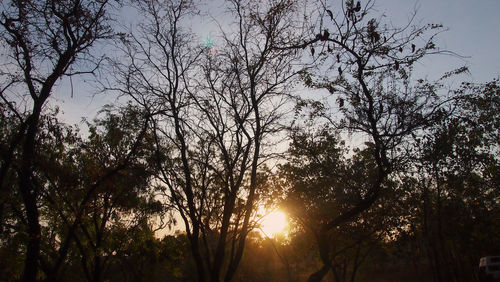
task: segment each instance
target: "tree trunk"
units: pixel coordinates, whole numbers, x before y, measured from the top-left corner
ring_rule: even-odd
[[[101,280],[102,275],[101,258],[99,253],[97,251],[96,253],[96,257],[94,258],[93,277],[93,282],[98,282],[102,280],[102,278]]]
[[[38,270],[38,263],[40,250],[41,232],[39,221],[39,213],[36,201],[38,192],[33,182],[32,175],[32,167],[34,156],[34,146],[42,104],[34,102],[33,113],[29,118],[29,124],[23,146],[22,159],[19,177],[19,186],[25,208],[26,216],[28,224],[28,241],[25,262],[25,266],[22,279],[24,281],[36,281]]]
[[[323,267],[321,269],[314,273],[310,275],[307,281],[310,282],[320,282],[328,273],[330,268],[326,265],[323,265]]]
[[[240,235],[238,247],[234,260],[230,261],[228,269],[225,276],[225,282],[230,282],[234,276],[243,255],[246,237],[248,233],[250,218],[254,203],[257,184],[257,172],[261,146],[262,130],[261,119],[259,107],[260,105],[256,96],[256,87],[255,76],[252,76],[250,82],[250,93],[251,103],[255,120],[255,129],[253,139],[254,150],[252,158],[249,195],[245,207],[245,215],[242,228],[240,232]],[[248,133],[245,133],[248,139],[252,139]]]
[[[227,236],[228,231],[230,223],[230,219],[234,210],[236,194],[231,191],[229,195],[227,195],[226,200],[224,204],[223,218],[221,226],[219,238],[215,254],[213,265],[211,271],[211,276],[210,280],[213,282],[219,282],[221,273],[222,266],[224,261],[226,248]]]
[[[316,235],[316,238],[318,249],[323,265],[321,269],[315,272],[309,276],[308,281],[308,282],[312,282],[321,281],[328,273],[331,267],[330,258],[330,248],[329,243],[327,239],[327,236],[326,231],[318,231],[321,233]]]

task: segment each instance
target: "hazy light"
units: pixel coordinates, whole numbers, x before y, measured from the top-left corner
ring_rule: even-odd
[[[283,212],[279,210],[275,210],[270,213],[263,218],[261,222],[261,230],[264,234],[266,236],[272,237],[279,234],[284,234],[287,232],[288,224],[287,216]]]

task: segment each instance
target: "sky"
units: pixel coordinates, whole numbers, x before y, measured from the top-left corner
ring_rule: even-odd
[[[473,82],[485,82],[500,77],[500,52],[498,52],[500,45],[500,1],[495,0],[380,0],[375,4],[389,16],[399,21],[406,19],[409,13],[415,6],[418,10],[417,17],[423,23],[434,23],[441,24],[449,29],[438,37],[437,45],[443,48],[456,53],[467,58],[462,59],[446,56],[433,56],[424,61],[424,69],[431,75],[443,73],[451,69],[465,65],[470,66],[471,76],[467,79]]]
[[[417,8],[417,22],[441,24],[449,29],[440,35],[437,41],[438,46],[463,56],[463,58],[443,55],[434,55],[423,60],[416,68],[417,76],[437,79],[447,71],[466,65],[470,67],[470,75],[462,78],[469,81],[478,83],[490,81],[500,77],[500,0],[376,0],[375,7],[379,13],[383,13],[395,24],[401,24],[406,23],[411,11]],[[63,80],[55,90],[51,101],[51,105],[58,105],[62,111],[60,115],[62,121],[71,124],[80,124],[82,117],[93,119],[104,104],[120,102],[115,96],[108,94],[95,94],[95,91],[84,82],[85,78],[73,78],[73,97],[71,97],[70,83],[68,79]],[[211,31],[200,30],[200,41],[203,42]],[[193,22],[200,21],[194,18]]]

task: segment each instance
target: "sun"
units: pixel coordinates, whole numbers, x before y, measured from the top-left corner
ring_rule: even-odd
[[[288,227],[288,220],[286,214],[279,210],[275,210],[264,216],[261,221],[260,226],[261,231],[264,235],[269,237],[273,237],[280,234],[286,234]]]

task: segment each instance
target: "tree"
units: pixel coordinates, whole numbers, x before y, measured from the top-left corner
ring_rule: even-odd
[[[113,263],[115,254],[127,248],[130,237],[134,230],[151,224],[151,217],[162,213],[161,205],[154,197],[155,186],[150,183],[154,170],[149,166],[152,154],[152,138],[147,126],[149,120],[133,107],[127,106],[114,113],[111,108],[106,108],[102,111],[104,116],[89,124],[89,140],[78,140],[76,144],[49,144],[49,149],[41,151],[48,153],[45,159],[50,160],[39,165],[48,169],[43,174],[48,182],[42,192],[42,197],[45,201],[44,206],[48,208],[43,210],[43,219],[50,224],[45,232],[54,234],[57,240],[48,240],[45,250],[46,257],[43,270],[51,280],[55,280],[66,254],[62,252],[71,242],[70,255],[74,262],[81,262],[84,276],[90,281],[102,281],[106,268]],[[55,156],[51,148],[62,148],[60,154]]]
[[[222,184],[224,201],[222,215],[220,233],[215,253],[214,266],[216,270],[222,266],[228,242],[227,233],[231,231],[231,245],[228,266],[224,281],[231,280],[242,258],[246,236],[252,228],[251,222],[261,187],[265,186],[265,170],[262,164],[267,159],[266,142],[280,130],[280,124],[291,81],[297,70],[293,68],[293,63],[297,58],[296,51],[276,49],[279,43],[292,38],[300,37],[300,29],[297,33],[293,12],[297,4],[293,1],[272,1],[263,6],[244,1],[231,1],[231,10],[236,19],[234,35],[223,34],[224,47],[215,58],[209,57],[204,68],[206,91],[198,100],[198,104],[215,101],[202,109],[208,121],[207,127],[212,129],[210,134],[221,157],[219,163],[213,163],[213,167]],[[212,271],[212,282],[219,279],[219,270]],[[236,224],[231,227],[232,217]]]
[[[29,238],[26,253],[25,269],[23,276],[23,281],[34,281],[37,275],[40,246],[40,226],[37,202],[39,191],[33,171],[33,161],[36,157],[35,146],[42,110],[51,94],[54,86],[60,77],[82,73],[91,73],[99,63],[93,65],[89,51],[96,42],[111,35],[107,13],[109,1],[76,1],[64,2],[48,0],[49,1],[8,1],[2,3],[3,9],[0,24],[1,28],[2,44],[9,52],[6,65],[1,74],[3,86],[0,93],[3,102],[17,119],[20,125],[16,132],[8,142],[7,149],[4,153],[0,171],[0,182],[2,191],[9,188],[4,186],[5,178],[11,166],[15,151],[19,148],[21,156],[20,167],[17,171],[19,184],[18,188],[23,200],[24,211],[27,221]],[[72,66],[76,67],[78,63],[90,63],[91,70],[71,71]]]
[[[117,86],[113,88],[131,98],[154,117],[152,125],[155,134],[156,156],[155,165],[171,193],[168,197],[170,201],[167,205],[177,206],[186,226],[187,236],[191,244],[192,255],[196,263],[199,280],[204,282],[205,274],[199,244],[200,228],[199,224],[189,225],[188,217],[196,222],[197,217],[195,205],[195,190],[193,181],[200,178],[194,178],[191,172],[192,168],[189,162],[189,146],[191,141],[190,126],[188,122],[191,115],[192,102],[186,90],[190,81],[189,75],[193,73],[194,64],[201,55],[202,50],[193,49],[190,45],[192,37],[181,29],[181,21],[195,12],[192,1],[139,1],[137,6],[138,10],[146,16],[143,23],[139,25],[140,35],[123,33],[121,38],[122,50],[128,61],[116,60],[114,66]],[[175,182],[171,184],[168,176],[174,174],[177,179],[182,181],[180,188],[185,195],[177,197]],[[184,203],[188,206],[188,210],[184,209]]]
[[[88,275],[98,281],[103,274],[99,256],[110,258],[113,252],[123,249],[129,233],[139,224],[150,219],[162,207],[155,202],[149,180],[152,172],[149,168],[151,149],[148,145],[146,132],[148,119],[132,108],[128,107],[117,113],[112,112],[109,108],[105,110],[105,117],[88,124],[90,129],[90,136],[88,140],[83,140],[74,129],[57,121],[56,112],[41,116],[40,125],[35,146],[37,157],[33,162],[36,172],[36,180],[40,188],[38,198],[41,227],[41,253],[39,259],[42,270],[47,280],[56,281],[68,275],[68,270],[73,269],[80,261],[94,264]],[[6,254],[15,256],[22,252],[26,242],[25,219],[21,211],[21,205],[18,193],[12,193],[8,196],[9,201],[4,202],[5,230],[1,233],[2,249]],[[13,167],[18,167],[18,160],[14,158]],[[8,260],[9,256],[4,256],[1,261]],[[11,183],[15,189],[17,181]]]
[[[368,1],[362,6],[360,2],[346,1],[332,13],[328,5],[324,4],[324,13],[313,38],[282,48],[310,48],[312,56],[316,55],[324,64],[320,71],[327,70],[318,75],[308,72],[303,72],[303,78],[306,84],[312,87],[326,89],[332,96],[337,98],[338,107],[334,107],[335,112],[342,114],[342,119],[336,120],[334,115],[330,116],[326,110],[324,115],[335,127],[347,130],[369,140],[367,148],[373,157],[376,172],[372,182],[366,192],[353,207],[337,215],[333,215],[323,229],[324,234],[340,224],[352,220],[365,211],[383,194],[388,176],[405,164],[408,156],[405,149],[412,135],[425,128],[441,117],[440,109],[443,102],[438,98],[439,85],[423,80],[412,81],[411,77],[412,65],[427,55],[440,52],[433,42],[434,37],[441,27],[440,25],[413,26],[411,22],[407,26],[400,28],[381,23],[382,19],[370,18],[374,1]],[[310,277],[310,281],[319,281],[331,268],[328,248],[320,247],[320,256],[324,264],[322,269]],[[317,239],[320,245],[322,239]],[[320,110],[326,107],[321,105]]]
[[[487,251],[480,242],[487,241],[491,243],[497,240],[485,234],[493,234],[498,225],[489,215],[495,213],[499,196],[495,188],[498,182],[498,153],[498,136],[499,130],[497,116],[490,114],[498,109],[498,84],[495,80],[483,85],[464,83],[455,92],[456,98],[453,109],[442,121],[428,130],[415,146],[418,153],[414,162],[413,176],[418,180],[418,189],[415,196],[421,198],[421,203],[418,207],[418,217],[412,221],[419,233],[425,243],[429,264],[431,266],[434,280],[441,281],[452,279],[456,281],[467,281],[478,277],[477,271],[468,266],[476,264],[480,257],[493,250],[489,247]]]
[[[280,166],[280,185],[284,191],[284,204],[287,211],[296,222],[298,232],[304,232],[313,240],[318,242],[317,246],[320,253],[326,250],[329,254],[329,260],[330,268],[324,268],[325,273],[331,270],[335,281],[354,281],[360,266],[374,246],[379,242],[381,237],[388,236],[393,228],[392,217],[392,205],[384,205],[379,199],[378,204],[367,209],[359,219],[353,219],[325,232],[324,228],[329,222],[333,214],[341,214],[355,207],[368,191],[376,177],[376,167],[371,153],[369,149],[355,151],[351,157],[346,157],[349,150],[329,126],[324,126],[316,131],[302,128],[294,129],[287,162]],[[386,183],[386,189],[392,189],[393,183]]]
[[[259,171],[265,158],[263,149],[268,136],[276,132],[287,89],[287,84],[295,74],[290,63],[296,58],[295,52],[275,49],[276,43],[292,33],[293,21],[289,21],[295,3],[287,1],[273,1],[261,6],[249,2],[231,1],[231,11],[237,20],[234,24],[235,33],[223,34],[223,45],[213,57],[207,48],[189,46],[191,36],[183,31],[181,23],[185,18],[193,13],[194,6],[188,1],[167,1],[163,2],[142,2],[139,8],[146,16],[144,24],[140,25],[141,35],[124,35],[123,40],[127,63],[116,63],[119,86],[114,87],[133,99],[155,116],[153,123],[156,134],[158,179],[163,183],[169,202],[179,213],[184,223],[200,281],[231,280],[242,258],[246,236],[253,227],[252,218],[260,184]]]
[[[112,281],[118,280],[123,281],[166,281],[194,278],[185,274],[192,273],[192,269],[188,269],[186,265],[189,260],[186,256],[189,252],[185,236],[178,236],[168,235],[161,239],[157,238],[154,233],[145,222],[132,229],[127,239],[127,247],[116,253],[114,262],[110,268],[108,277]]]

